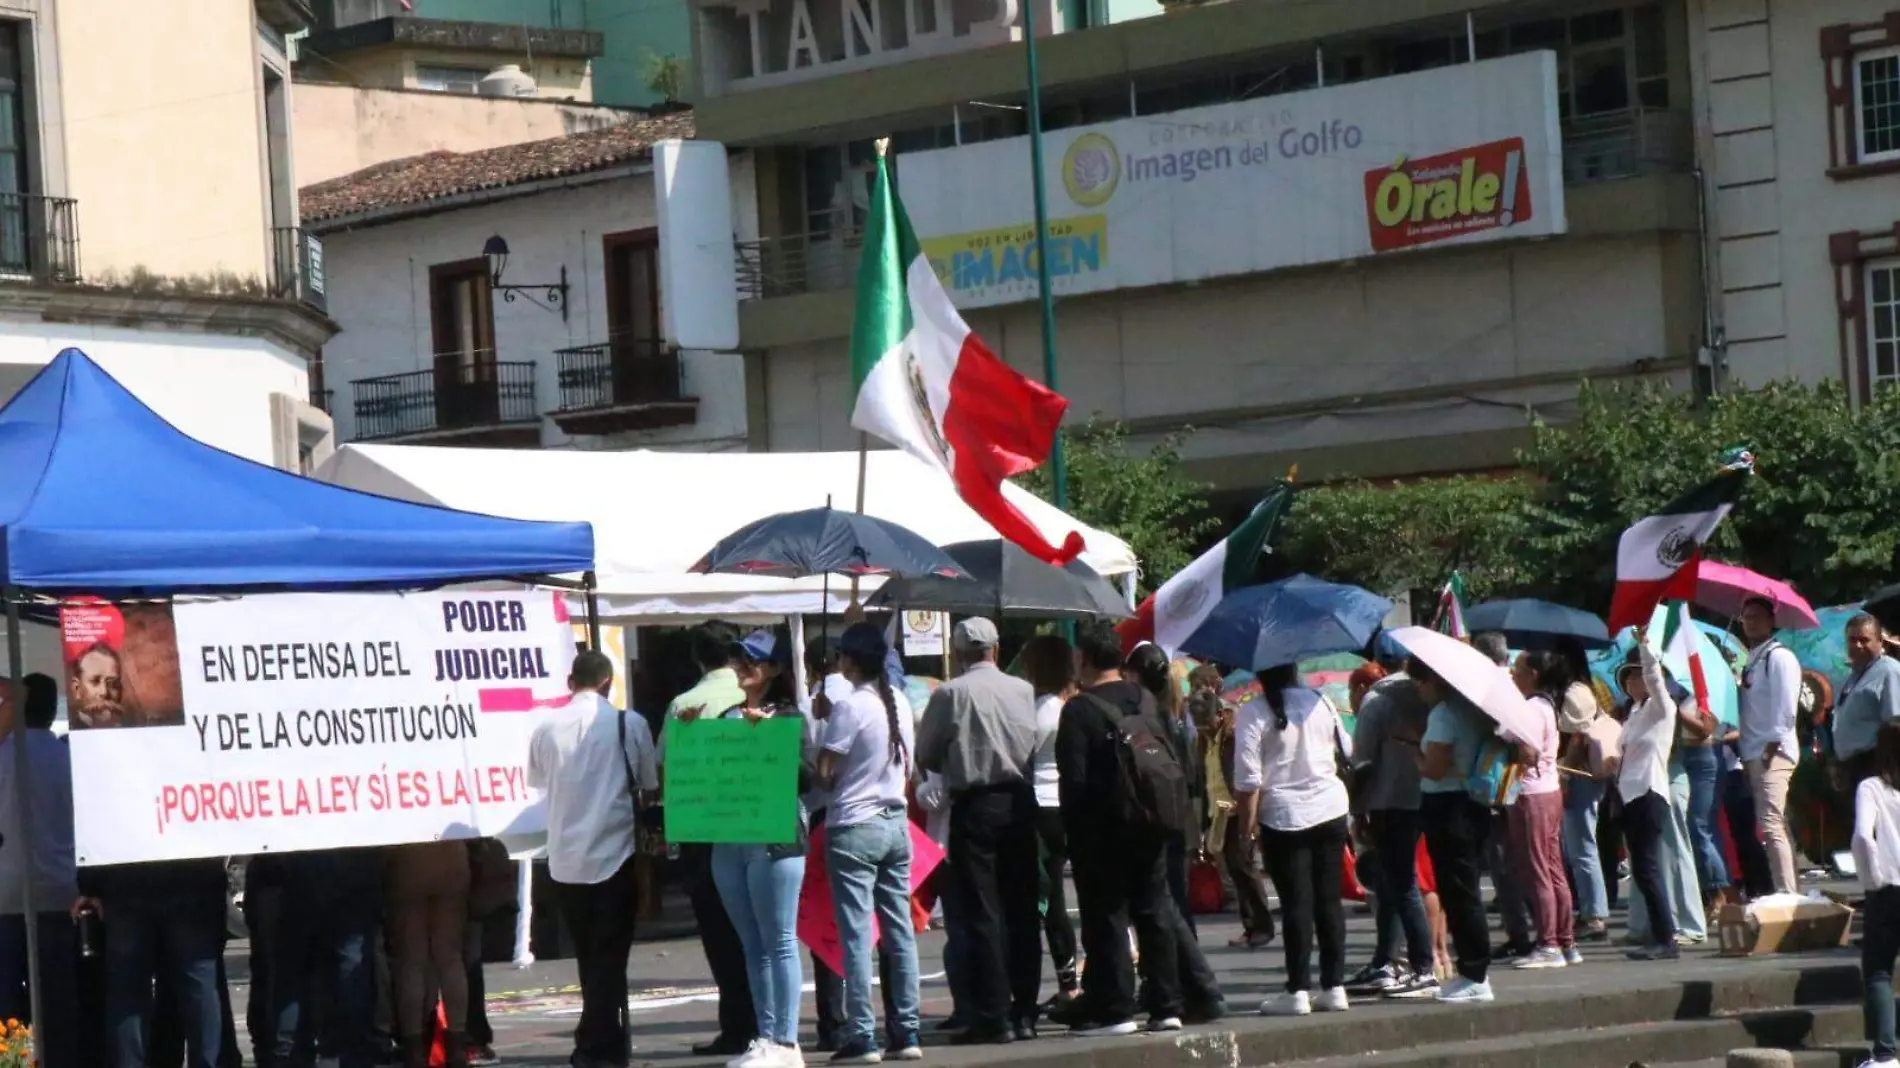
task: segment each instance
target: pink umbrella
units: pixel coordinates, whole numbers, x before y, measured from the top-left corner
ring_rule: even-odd
[[[1776,606],[1775,621],[1777,627],[1790,630],[1817,629],[1819,622],[1811,605],[1788,584],[1739,566],[1705,560],[1699,564],[1696,604],[1730,618],[1740,617],[1745,602],[1753,597],[1768,600]]]

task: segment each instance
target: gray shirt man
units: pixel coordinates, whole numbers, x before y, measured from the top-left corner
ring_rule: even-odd
[[[1417,741],[1423,731],[1428,710],[1418,693],[1416,684],[1403,673],[1394,674],[1374,685],[1363,697],[1353,733],[1353,760],[1360,786],[1357,808],[1365,813],[1386,810],[1416,810],[1420,808],[1420,777],[1416,759]],[[1412,740],[1410,745],[1395,740],[1395,735]]]
[[[1029,781],[1037,742],[1037,721],[1033,688],[1028,682],[1002,672],[991,659],[975,659],[996,647],[995,625],[981,618],[958,623],[954,639],[958,653],[971,658],[966,672],[942,684],[930,697],[917,736],[917,764],[923,771],[940,773],[951,796],[973,789]]]

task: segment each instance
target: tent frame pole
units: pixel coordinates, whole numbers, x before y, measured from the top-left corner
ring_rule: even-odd
[[[24,672],[19,601],[20,591],[9,583],[0,588],[5,601],[10,689],[6,700],[12,713],[14,809],[18,815],[17,842],[4,843],[8,847],[18,849],[26,859],[23,866],[26,876],[22,881],[22,913],[25,931],[29,1001],[34,1026],[33,1043],[36,1055],[43,1049],[38,1028],[46,1020],[43,1013],[37,924],[38,906],[34,899],[34,856],[32,798],[27,747],[24,699]]]
[[[589,647],[596,652],[603,651],[595,573],[591,570],[583,573],[582,584],[584,595],[588,641]]]

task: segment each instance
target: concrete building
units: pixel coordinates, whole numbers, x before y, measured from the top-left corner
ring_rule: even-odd
[[[1173,9],[1162,17],[1073,29],[1055,8],[1040,46],[1061,381],[1075,419],[1095,413],[1127,423],[1137,444],[1189,426],[1188,469],[1226,491],[1252,490],[1299,462],[1304,478],[1402,476],[1511,466],[1535,419],[1564,420],[1581,380],[1718,388],[1775,378],[1900,374],[1892,266],[1897,178],[1885,165],[1895,134],[1893,0],[1251,0]],[[755,152],[761,240],[740,250],[750,435],[756,449],[848,448],[850,291],[873,137],[892,136],[899,186],[924,245],[974,328],[1019,369],[1040,375],[1019,8],[940,0],[774,0],[745,14],[707,1],[694,15],[699,135]],[[1515,212],[1485,191],[1522,190],[1534,210]],[[1844,156],[1859,122],[1864,152]]]
[[[299,229],[290,150],[289,70],[284,35],[307,28],[311,15],[301,0],[261,0],[239,4],[132,5],[106,0],[6,0],[0,3],[0,401],[10,396],[62,348],[79,346],[169,420],[202,440],[261,462],[295,470],[321,458],[329,446],[329,418],[310,404],[306,366],[335,328],[321,313],[321,253]]]
[[[491,22],[423,16],[404,0],[316,0],[317,27],[297,43],[297,65],[299,81],[339,83],[367,88],[406,89],[448,93],[525,96],[588,102],[593,101],[593,59],[602,53],[600,34],[520,22]],[[506,84],[483,89],[483,80],[505,71]]]
[[[303,189],[306,224],[324,238],[331,313],[344,329],[323,353],[321,387],[334,396],[340,440],[582,448],[683,447],[712,450],[745,448],[745,405],[743,364],[737,354],[679,349],[662,325],[652,148],[657,139],[692,136],[691,114],[674,114],[561,137],[466,153],[436,152],[380,165]],[[735,224],[742,240],[757,239],[750,162],[741,154],[731,160]]]

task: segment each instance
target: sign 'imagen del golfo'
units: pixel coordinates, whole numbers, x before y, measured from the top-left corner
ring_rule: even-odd
[[[1533,216],[1532,183],[1522,138],[1511,138],[1425,158],[1407,159],[1367,172],[1364,177],[1367,215],[1373,250],[1381,252],[1420,246],[1481,232],[1508,228],[1528,222]]]

